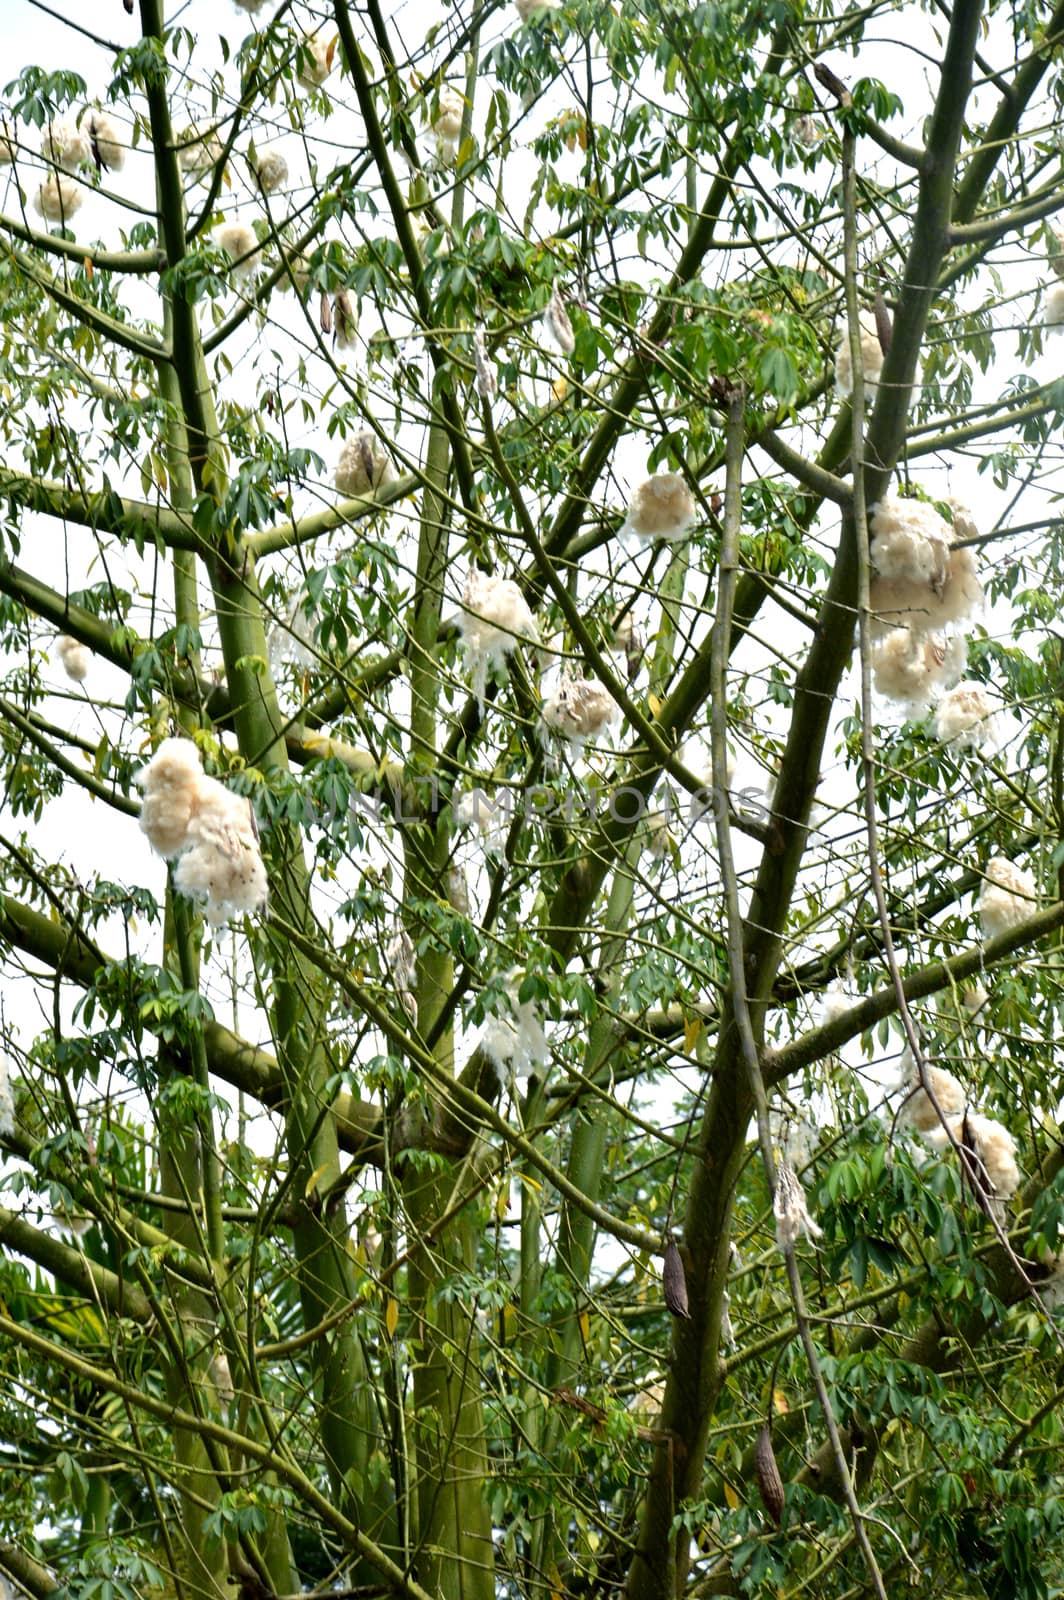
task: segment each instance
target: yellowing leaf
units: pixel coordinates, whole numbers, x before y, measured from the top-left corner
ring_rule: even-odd
[[[563,1600],[562,1578],[556,1563],[551,1562],[547,1570],[550,1596],[550,1600]]]
[[[91,281],[94,275],[94,266],[90,257],[86,256],[83,261],[83,265],[86,276]]]
[[[385,1322],[388,1336],[393,1339],[397,1327],[399,1315],[399,1307],[396,1299],[390,1297],[387,1304],[385,1314]]]
[[[729,1482],[725,1482],[724,1491],[726,1502],[730,1509],[734,1510],[738,1508],[739,1502],[739,1497],[736,1491]]]
[[[773,1405],[776,1412],[781,1415],[785,1415],[789,1410],[789,1406],[785,1395],[781,1389],[777,1388],[773,1392]]]
[[[655,720],[659,716],[663,703],[661,699],[656,695],[652,693],[648,695],[648,705],[652,716]]]
[[[554,399],[559,403],[564,401],[568,392],[568,381],[565,375],[563,374],[557,377],[552,384],[552,394]]]
[[[496,1216],[499,1221],[504,1220],[509,1209],[509,1180],[501,1183],[496,1202]]]
[[[589,1339],[590,1325],[589,1316],[586,1310],[580,1313],[578,1321],[579,1325],[579,1329],[582,1341],[586,1345]]]
[[[307,1181],[304,1192],[305,1197],[309,1197],[316,1188],[323,1174],[329,1169],[330,1162],[323,1163],[313,1171]]]
[[[684,1052],[690,1055],[694,1053],[703,1029],[703,1020],[698,1016],[684,1020]]]

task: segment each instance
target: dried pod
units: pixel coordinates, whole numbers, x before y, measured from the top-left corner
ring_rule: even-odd
[[[832,94],[840,106],[847,107],[852,104],[852,98],[850,92],[844,82],[829,68],[823,62],[816,62],[813,67],[814,75],[823,88]]]
[[[882,293],[877,291],[874,301],[874,311],[877,334],[881,350],[884,357],[890,349],[893,327],[891,314]]]
[[[320,295],[319,308],[319,323],[321,331],[324,335],[330,334],[333,329],[332,303],[328,295],[323,290]]]
[[[760,1429],[755,1454],[755,1461],[759,1490],[766,1510],[777,1528],[781,1527],[784,1504],[784,1491],[772,1444],[770,1428],[766,1422]]]
[[[666,1245],[664,1253],[662,1275],[663,1292],[666,1306],[672,1315],[689,1320],[688,1298],[685,1274],[682,1259],[675,1241],[670,1237]]]

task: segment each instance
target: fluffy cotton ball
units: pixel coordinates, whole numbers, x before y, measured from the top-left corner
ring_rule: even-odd
[[[260,264],[260,254],[257,236],[249,225],[237,218],[218,227],[215,237],[218,245],[230,258],[234,278],[242,279],[254,275]]]
[[[1047,224],[1047,258],[1052,269],[1059,278],[1064,278],[1064,230],[1051,224]]]
[[[177,136],[180,166],[196,178],[203,178],[210,174],[224,155],[224,146],[216,131],[202,129],[192,123]]]
[[[994,938],[1018,926],[1038,910],[1037,890],[1032,874],[998,855],[988,863],[979,901],[979,913],[985,938]]]
[[[773,1210],[776,1223],[777,1238],[781,1248],[792,1247],[803,1233],[811,1242],[821,1236],[822,1230],[809,1214],[805,1193],[797,1176],[788,1161],[782,1160],[778,1166],[776,1186],[773,1199]]]
[[[196,745],[187,738],[172,737],[162,740],[149,764],[139,773],[136,781],[144,793],[139,825],[158,853],[167,859],[177,855],[187,842],[190,819],[195,806],[198,787],[203,778],[201,759]]]
[[[592,680],[563,678],[555,692],[544,702],[541,713],[546,727],[574,741],[594,739],[604,733],[615,718],[618,709],[612,697],[603,686]]]
[[[820,1024],[824,1025],[838,1019],[847,1013],[856,1002],[846,991],[841,983],[837,980],[828,986],[822,995],[820,1009]]]
[[[70,178],[53,173],[37,190],[34,200],[35,208],[40,216],[48,222],[65,223],[80,209],[84,199],[84,188]]]
[[[1056,283],[1049,287],[1045,297],[1043,313],[1043,319],[1046,326],[1055,330],[1064,327],[1064,284]]]
[[[87,676],[90,664],[90,655],[85,646],[68,635],[59,635],[56,641],[56,649],[67,677],[75,682],[82,683]]]
[[[395,480],[395,469],[387,453],[375,434],[367,430],[345,440],[334,474],[335,488],[346,497],[363,496]]]
[[[304,87],[312,89],[321,86],[328,78],[332,70],[335,47],[335,39],[329,39],[323,34],[304,35],[301,42],[302,48],[300,63],[297,73],[298,80]]]
[[[966,1011],[971,1015],[975,1015],[989,1002],[989,993],[983,983],[977,982],[966,986],[961,993],[961,1001]]]
[[[0,1055],[0,1137],[10,1136],[14,1132],[15,1110],[9,1067],[6,1058]]]
[[[462,126],[465,103],[463,96],[451,86],[446,86],[440,90],[437,115],[432,127],[438,139],[441,160],[450,164],[456,158]]]
[[[17,143],[15,131],[11,123],[5,118],[0,118],[0,165],[9,165],[15,163],[17,159]]]
[[[672,541],[683,537],[696,520],[696,508],[694,498],[681,472],[657,473],[638,486],[630,500],[624,531],[630,531],[645,541],[663,540]]]
[[[872,564],[882,578],[907,580],[941,590],[946,581],[951,535],[950,526],[929,503],[917,500],[902,500],[888,494],[873,507],[869,524],[870,542],[869,551]]]
[[[968,1112],[947,1118],[949,1131],[955,1141],[970,1153],[965,1158],[966,1171],[970,1182],[985,1199],[991,1212],[1000,1221],[1004,1216],[1004,1203],[1015,1193],[1020,1183],[1015,1141],[1007,1129],[995,1120],[975,1112]],[[945,1130],[940,1127],[927,1132],[928,1141],[940,1149],[950,1148],[950,1142]]]
[[[201,776],[196,788],[195,801],[188,829],[189,846],[179,857],[174,880],[180,892],[205,902],[205,915],[213,927],[221,926],[233,916],[263,910],[269,888],[248,800],[209,777]]]
[[[98,168],[116,172],[121,171],[125,164],[127,145],[116,122],[107,112],[92,110],[82,126],[87,128],[92,156]]]
[[[92,165],[92,153],[88,130],[78,127],[70,118],[58,118],[46,125],[42,138],[41,152],[45,160],[53,163],[69,172],[76,172],[80,167]]]
[[[286,662],[292,662],[301,667],[308,666],[315,658],[315,636],[319,619],[315,608],[307,608],[307,591],[301,588],[290,601],[284,620],[279,620],[271,627],[267,640],[267,658],[273,671]]]
[[[401,1004],[411,1021],[417,1021],[416,980],[416,956],[414,944],[405,928],[399,926],[384,950],[385,962]]]
[[[941,1121],[931,1098],[922,1085],[910,1050],[906,1046],[901,1063],[901,1083],[907,1094],[899,1119],[923,1133],[941,1128]],[[926,1079],[943,1115],[949,1117],[963,1113],[967,1103],[967,1098],[963,1087],[954,1075],[945,1069],[925,1064]]]
[[[541,12],[560,9],[562,0],[515,0],[515,5],[521,21],[528,22],[532,17]]]
[[[272,195],[282,188],[288,177],[288,166],[286,158],[277,146],[271,145],[255,152],[255,173],[259,188],[266,195]]]
[[[1001,735],[1000,722],[992,702],[984,686],[977,681],[962,681],[947,693],[937,705],[935,717],[935,736],[941,742],[959,748],[983,749],[988,750],[998,747]]]
[[[558,286],[555,285],[544,316],[544,324],[550,336],[566,356],[572,354],[575,348],[575,334]]]
[[[877,693],[908,708],[911,713],[921,712],[928,706],[937,688],[959,676],[964,669],[966,650],[963,639],[955,636],[947,640],[938,635],[927,636],[898,627],[873,645],[871,655],[874,687]]]
[[[505,1011],[488,1022],[479,1045],[495,1066],[502,1081],[528,1074],[535,1066],[546,1066],[550,1055],[549,1045],[534,1001],[519,1002],[518,997],[524,974],[516,970],[508,975],[504,999]]]
[[[865,310],[859,313],[860,340],[865,387],[867,392],[875,389],[882,369],[883,356],[873,315]],[[836,388],[839,395],[845,398],[852,394],[852,383],[853,371],[848,329],[844,334],[837,349],[835,369]]]
[[[538,626],[517,584],[512,580],[484,574],[472,567],[465,582],[458,622],[466,654],[472,666],[474,694],[482,707],[489,668],[499,668],[521,639],[539,643]]]
[[[978,575],[973,551],[966,547],[951,550],[947,558],[944,583],[938,590],[929,585],[902,578],[892,579],[875,576],[870,586],[871,630],[875,637],[901,627],[918,634],[932,633],[949,625],[967,622],[983,607],[985,596]]]

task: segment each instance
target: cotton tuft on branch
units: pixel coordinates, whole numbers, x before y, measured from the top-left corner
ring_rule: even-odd
[[[256,179],[259,187],[264,195],[272,195],[281,189],[288,180],[288,162],[278,146],[271,145],[256,151],[254,165]]]
[[[984,593],[978,577],[974,553],[970,548],[953,546],[953,538],[970,524],[960,515],[953,527],[928,503],[887,496],[873,508],[869,525],[871,562],[875,570],[870,587],[871,631],[878,638],[893,629],[906,628],[916,635],[940,632],[945,626],[967,622],[984,605]]]
[[[336,40],[327,38],[322,34],[304,35],[301,43],[302,55],[297,77],[300,84],[309,89],[320,87],[330,76],[333,65]]]
[[[462,126],[465,103],[464,97],[452,86],[444,86],[439,93],[438,112],[433,124],[433,129],[438,139],[440,160],[446,164],[451,164],[456,160]]]
[[[245,279],[255,274],[259,267],[261,259],[258,238],[251,226],[238,218],[221,225],[216,231],[217,244],[230,258],[234,278]]]
[[[161,742],[151,760],[138,776],[136,781],[144,793],[139,825],[157,852],[165,859],[173,859],[187,843],[190,820],[195,807],[199,783],[204,776],[199,752],[194,742],[186,738],[170,737]]]
[[[939,701],[935,715],[935,736],[940,742],[957,748],[990,751],[996,749],[1001,741],[1001,724],[993,703],[984,686],[980,682],[967,680],[959,683]]]
[[[534,16],[545,11],[561,9],[561,0],[515,0],[515,6],[521,21],[526,23]]]
[[[224,144],[215,130],[202,130],[195,124],[190,124],[177,137],[180,167],[199,180],[211,174],[224,155]]]
[[[465,582],[458,622],[466,655],[471,666],[473,690],[482,713],[488,672],[503,668],[507,658],[521,640],[540,643],[537,622],[514,580],[484,574],[472,567]]]
[[[985,938],[994,938],[1011,930],[1035,914],[1038,909],[1037,889],[1032,874],[1001,856],[996,856],[989,861],[980,895],[978,908]]]
[[[385,961],[401,1005],[412,1022],[417,1022],[416,979],[416,958],[414,944],[405,928],[399,925],[384,951]]]
[[[1016,1158],[1016,1144],[1008,1129],[995,1120],[975,1112],[967,1111],[947,1119],[948,1132],[940,1126],[927,1132],[928,1141],[939,1150],[951,1149],[949,1134],[962,1149],[965,1176],[981,1206],[1000,1223],[1005,1219],[1005,1202],[1011,1198],[1019,1186],[1021,1177]]]
[[[541,714],[546,727],[568,739],[575,745],[582,746],[584,742],[596,739],[605,733],[618,714],[618,707],[609,692],[595,680],[563,678],[554,693],[544,702]]]
[[[901,1059],[901,1085],[908,1095],[899,1115],[899,1120],[923,1133],[942,1128],[942,1124],[934,1103],[922,1084],[910,1049],[907,1045]],[[963,1113],[968,1103],[964,1088],[956,1077],[946,1069],[925,1064],[926,1081],[945,1118]]]
[[[53,173],[38,189],[34,198],[34,206],[40,216],[48,222],[65,223],[79,210],[84,200],[84,188],[69,177]]]
[[[571,355],[575,348],[575,334],[558,286],[555,285],[544,315],[544,324],[550,336],[565,355]]]
[[[455,829],[459,832],[475,826],[486,856],[499,858],[504,851],[510,823],[510,808],[505,798],[493,799],[481,788],[475,787],[465,793],[452,798],[452,817]]]
[[[1043,312],[1043,320],[1045,325],[1052,330],[1059,330],[1064,327],[1064,283],[1057,283],[1048,287],[1045,298]]]
[[[346,290],[342,289],[335,294],[332,305],[334,346],[342,351],[356,347],[359,322],[359,307]]]
[[[0,1053],[0,1137],[8,1137],[14,1133],[15,1121],[15,1109],[8,1062],[4,1055]]]
[[[632,495],[622,533],[630,532],[645,542],[678,540],[688,532],[696,520],[695,500],[682,474],[677,472],[659,473],[640,484]]]
[[[908,708],[912,715],[925,711],[938,688],[959,677],[965,668],[966,648],[963,638],[954,635],[947,639],[938,634],[927,636],[898,627],[872,645],[871,658],[874,687],[877,693]]]
[[[478,1045],[493,1063],[502,1083],[527,1074],[535,1067],[544,1067],[550,1059],[549,1046],[535,1001],[520,1002],[518,997],[525,974],[519,970],[507,974],[503,1014],[491,1017]]]
[[[863,371],[866,391],[874,391],[881,373],[883,356],[875,318],[871,313],[862,310],[859,314],[859,323]],[[853,373],[849,333],[848,328],[839,344],[836,354],[835,371],[836,390],[842,398],[849,398],[853,389]]]
[[[77,172],[79,168],[91,166],[93,158],[88,131],[68,118],[58,118],[46,124],[42,137],[41,152],[44,159],[71,173]]]
[[[337,490],[346,497],[364,496],[381,487],[395,481],[396,474],[392,461],[375,434],[367,429],[345,440],[334,473],[334,483]]]
[[[117,123],[106,111],[91,110],[82,126],[87,129],[92,157],[98,170],[103,169],[116,172],[121,171],[125,164],[127,144]]]
[[[779,1162],[777,1169],[777,1179],[773,1199],[773,1211],[776,1223],[777,1240],[783,1250],[793,1246],[802,1234],[812,1242],[822,1236],[822,1230],[809,1214],[805,1193],[793,1167],[784,1159]]]
[[[85,646],[70,636],[61,633],[56,640],[56,649],[66,676],[74,682],[81,683],[86,679],[90,665],[90,654]]]
[[[5,118],[0,118],[0,166],[14,164],[17,160],[17,143],[15,131],[12,124]]]
[[[485,332],[481,327],[474,332],[473,345],[477,392],[482,399],[490,401],[497,392],[497,378],[494,368],[490,362],[487,350]]]

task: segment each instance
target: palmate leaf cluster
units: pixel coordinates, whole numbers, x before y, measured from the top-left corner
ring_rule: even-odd
[[[471,1600],[732,1594],[1047,1597],[1064,1593],[1059,1500],[1063,1153],[1057,1125],[1062,841],[1060,375],[1053,358],[1061,15],[964,0],[937,9],[570,0],[530,14],[471,2],[424,14],[312,0],[183,8],[139,0],[134,17],[40,19],[32,60],[9,63],[0,130],[0,641],[0,1150],[0,1576],[32,1600],[251,1599],[309,1591]],[[1000,707],[997,743],[943,744],[931,703],[892,702],[874,688],[867,526],[887,492],[966,521],[986,602],[964,618],[966,672]],[[211,927],[138,827],[144,765],[175,734],[254,817],[270,893],[254,914]],[[1016,1193],[983,1193],[949,1139],[917,1132],[904,1045],[1016,1143]],[[127,159],[66,174],[83,204],[54,224],[35,211],[46,126],[108,112]],[[534,620],[477,664],[468,574],[513,581]],[[883,363],[851,402],[834,384],[848,303],[893,325]],[[978,904],[994,856],[1030,871],[1037,896],[988,944]],[[632,497],[653,474],[677,474],[693,509],[676,538],[640,534]],[[543,711],[568,678],[606,686],[615,714],[605,728],[553,733]],[[808,1208],[799,1244],[781,1247],[772,1183],[785,1160]],[[445,90],[462,98],[463,131],[452,151],[433,129]],[[218,228],[239,219],[259,253],[237,274]],[[669,1315],[661,1272],[674,1241],[689,1315]],[[779,1523],[757,1448],[767,1423],[783,1489]],[[275,144],[290,176],[268,196],[254,174]],[[66,675],[61,635],[86,649],[87,674]],[[334,480],[341,457],[367,474],[356,494]]]

